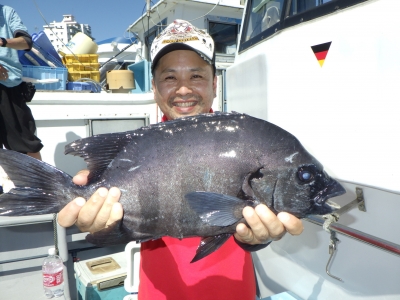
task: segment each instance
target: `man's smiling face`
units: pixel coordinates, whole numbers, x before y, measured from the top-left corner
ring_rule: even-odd
[[[167,117],[170,120],[186,116],[192,116],[201,113],[209,113],[216,91],[217,80],[213,73],[212,66],[199,56],[196,52],[189,50],[176,50],[166,54],[160,58],[157,64],[152,82],[154,94],[154,98],[162,111]]]

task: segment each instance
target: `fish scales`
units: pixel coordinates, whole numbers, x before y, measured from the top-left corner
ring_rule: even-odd
[[[206,117],[202,123],[194,117],[190,125],[180,126],[162,126],[159,130],[147,131],[136,144],[126,146],[126,151],[119,153],[113,161],[113,167],[106,170],[101,178],[109,178],[107,182],[108,186],[117,186],[124,190],[129,190],[133,188],[138,191],[138,196],[131,193],[121,198],[121,202],[124,207],[125,216],[134,216],[129,219],[125,217],[124,224],[130,228],[139,228],[138,233],[142,234],[155,231],[161,236],[167,234],[177,237],[212,235],[216,229],[212,226],[205,226],[188,204],[181,201],[184,195],[197,190],[208,191],[236,196],[240,190],[245,176],[250,172],[255,172],[259,167],[257,151],[252,151],[251,155],[241,155],[246,151],[247,145],[255,143],[253,136],[244,134],[247,129],[250,133],[254,128],[245,126],[243,118],[230,119],[226,121],[225,115],[221,115],[219,119]],[[124,180],[116,176],[116,172],[129,173],[129,180]],[[135,171],[128,172],[132,167],[131,162],[138,157]],[[146,216],[144,220],[137,224],[141,216]],[[172,212],[167,215],[161,215],[164,211]],[[235,155],[228,155],[234,151]],[[164,231],[168,227],[168,234]],[[139,201],[135,201],[136,196]],[[171,228],[171,224],[176,225]]]
[[[123,220],[99,232],[88,236],[88,240],[98,245],[104,245],[133,240],[142,241],[167,236],[181,238],[194,236],[216,237],[211,243],[221,243],[234,232],[237,224],[244,221],[240,211],[247,205],[267,204],[274,212],[286,211],[300,217],[310,214],[324,214],[332,211],[332,206],[328,205],[327,199],[344,193],[344,189],[324,172],[321,164],[309,154],[295,137],[281,128],[263,120],[239,113],[216,113],[188,117],[145,127],[130,132],[99,135],[79,140],[66,146],[66,153],[84,157],[90,171],[89,186],[81,187],[72,184],[70,176],[53,167],[20,154],[4,150],[0,151],[0,164],[13,182],[17,183],[16,188],[0,196],[0,215],[20,215],[57,212],[72,199],[78,196],[88,197],[99,187],[120,187],[122,194],[120,201],[124,210]],[[28,166],[33,169],[28,177],[22,171]],[[39,210],[38,198],[43,197],[43,191],[48,191],[49,196],[42,198]],[[28,204],[33,208],[29,211],[23,210],[20,206]],[[206,251],[197,258],[210,254]],[[214,245],[213,251],[221,245]],[[53,172],[58,175],[54,180]],[[11,156],[11,161],[5,161]]]

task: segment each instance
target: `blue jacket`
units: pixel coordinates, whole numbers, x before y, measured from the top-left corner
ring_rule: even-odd
[[[5,5],[0,5],[0,37],[4,38],[9,39],[19,36],[20,34],[25,35],[27,32],[27,28],[22,22],[20,18],[13,8]],[[11,87],[19,85],[22,81],[22,65],[20,64],[17,50],[5,47],[0,47],[0,64],[8,70],[8,79],[5,81],[0,81],[0,85],[1,84],[7,87]]]

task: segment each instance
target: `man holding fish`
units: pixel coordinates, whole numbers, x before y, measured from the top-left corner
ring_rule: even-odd
[[[254,208],[245,206],[242,213],[249,227],[242,223],[237,225],[235,234],[219,250],[196,262],[190,263],[201,238],[187,238],[180,240],[169,236],[141,243],[141,258],[139,299],[255,299],[256,292],[254,272],[250,252],[264,248],[271,241],[280,239],[286,231],[293,235],[298,235],[304,230],[301,221],[293,215],[283,212],[276,215],[264,204],[260,204]],[[215,60],[214,43],[211,36],[183,20],[174,20],[154,41],[151,48],[154,98],[164,114],[163,121],[210,112],[217,86],[217,78],[215,74]],[[118,188],[113,187],[108,190],[100,187],[88,200],[77,198],[71,202],[59,213],[58,220],[59,224],[66,227],[76,224],[81,231],[94,233],[121,219],[123,215],[123,210],[119,200],[121,193]],[[86,185],[88,171],[82,171],[74,177],[74,184]]]

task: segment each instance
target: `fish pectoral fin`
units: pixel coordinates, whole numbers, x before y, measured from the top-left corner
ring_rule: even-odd
[[[203,238],[200,243],[197,249],[196,254],[192,260],[191,263],[195,262],[207,256],[212,253],[218,249],[229,239],[232,234],[223,234],[215,236]]]
[[[223,194],[207,192],[192,192],[185,195],[185,198],[191,207],[199,216],[203,222],[213,226],[228,226],[233,224],[242,218],[242,211],[247,202],[239,198]]]
[[[128,243],[133,240],[129,234],[122,228],[122,220],[114,222],[107,227],[99,231],[93,233],[86,236],[86,240],[94,245],[102,247],[107,246],[112,246],[112,245]]]

